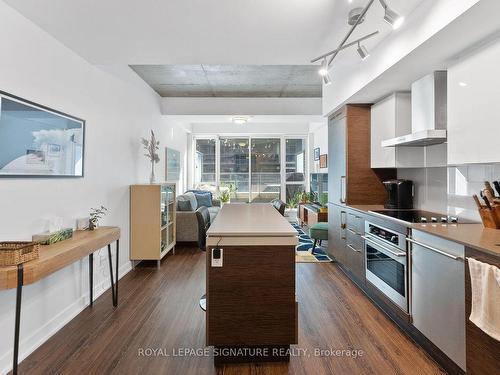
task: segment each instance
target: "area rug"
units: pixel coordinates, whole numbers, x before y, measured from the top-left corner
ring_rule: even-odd
[[[305,231],[296,223],[292,223],[292,225],[297,232],[297,235],[299,243],[296,247],[296,263],[315,263],[332,262],[332,260],[322,248],[318,246],[314,249],[314,254],[311,253],[311,249],[313,245],[313,241]]]

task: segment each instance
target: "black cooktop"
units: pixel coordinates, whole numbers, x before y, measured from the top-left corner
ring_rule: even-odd
[[[419,210],[377,210],[372,212],[387,216],[406,222],[413,223],[461,223],[465,224],[468,223],[473,223],[475,222],[466,219],[460,218],[456,216],[449,216],[449,215]]]

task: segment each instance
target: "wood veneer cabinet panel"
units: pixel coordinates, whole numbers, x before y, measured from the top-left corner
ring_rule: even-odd
[[[346,108],[347,127],[346,146],[347,151],[346,160],[347,165],[346,188],[346,196],[347,200],[346,204],[384,204],[386,199],[387,193],[382,183],[382,180],[396,178],[396,171],[392,169],[383,169],[375,171],[371,167],[371,110],[369,106],[362,106],[348,105]]]
[[[295,294],[295,246],[223,246],[223,267],[211,267],[211,246],[207,250],[207,345],[222,346],[244,346],[287,345],[297,343],[297,310]]]

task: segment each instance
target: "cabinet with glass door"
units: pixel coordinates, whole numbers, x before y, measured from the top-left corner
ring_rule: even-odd
[[[130,259],[134,261],[149,260],[156,260],[159,266],[162,258],[171,250],[175,251],[176,237],[175,239],[176,227],[175,213],[176,207],[176,187],[175,183],[161,183],[163,184],[133,185],[130,188],[130,201],[131,219],[130,241],[131,245],[130,252]]]

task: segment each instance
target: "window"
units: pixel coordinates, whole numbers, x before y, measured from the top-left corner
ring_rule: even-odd
[[[231,194],[231,202],[249,202],[249,138],[220,138],[220,186],[230,186],[233,190]]]
[[[307,137],[287,137],[241,136],[237,137],[223,136],[194,138],[194,184],[207,184],[231,187],[230,198],[232,203],[238,202],[251,203],[268,202],[274,199],[278,198],[288,202],[296,193],[306,191],[307,171]]]
[[[251,141],[251,168],[252,172],[251,177],[251,202],[269,202],[274,199],[280,198],[281,192],[281,180],[280,145],[281,141],[280,138],[253,138]]]
[[[306,140],[303,138],[287,138],[285,142],[286,144],[286,188],[285,194],[287,203],[296,193],[306,191]]]
[[[196,185],[201,184],[216,184],[216,143],[215,139],[196,139],[195,166],[195,172],[194,181]]]

